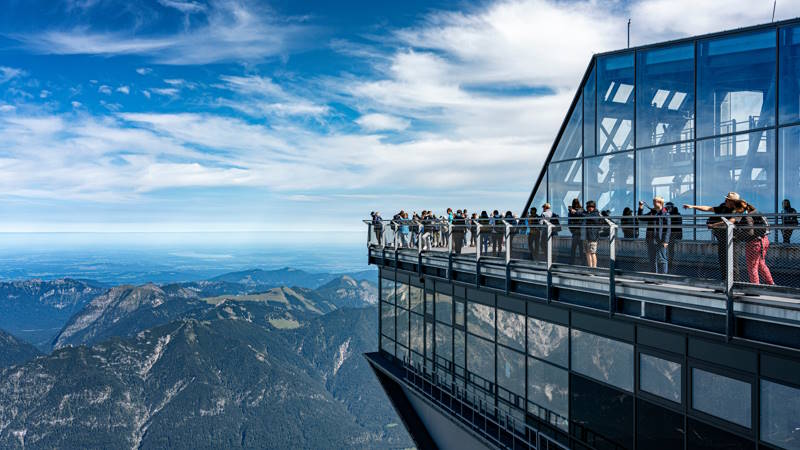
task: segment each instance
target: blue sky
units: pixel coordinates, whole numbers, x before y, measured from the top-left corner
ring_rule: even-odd
[[[215,231],[358,228],[357,219],[376,209],[389,216],[392,211],[453,208],[521,210],[592,53],[625,47],[625,22],[633,17],[632,43],[636,45],[770,21],[773,1],[607,0],[565,1],[322,1],[74,0],[61,1],[2,0],[4,14],[0,18],[0,231]],[[777,19],[800,16],[800,0],[778,2]]]

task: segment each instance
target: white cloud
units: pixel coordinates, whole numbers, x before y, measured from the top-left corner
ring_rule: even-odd
[[[98,92],[107,95],[111,95],[112,91],[111,87],[107,85],[102,85],[98,88]]]
[[[373,113],[361,116],[356,121],[362,128],[368,131],[381,131],[385,130],[390,131],[402,131],[406,129],[410,126],[410,121],[402,118],[386,114]]]
[[[145,68],[147,67],[143,68],[137,68],[136,71],[138,74],[143,76],[152,73],[152,69],[150,68]]]
[[[0,112],[7,113],[7,112],[11,112],[16,110],[16,107],[12,105],[6,104],[0,104]]]
[[[186,14],[199,13],[205,11],[206,9],[205,5],[192,1],[164,0],[157,0],[163,6],[176,9]]]
[[[150,99],[151,97],[151,93],[147,90],[142,90],[142,94],[147,98]]]
[[[117,88],[116,91],[121,93],[127,95],[130,93],[130,88],[128,87],[130,86],[124,85]]]
[[[43,89],[43,90],[40,91],[39,98],[44,99],[48,98],[52,93],[52,92]]]
[[[218,99],[218,105],[232,108],[254,117],[261,117],[269,115],[284,116],[312,116],[316,117],[326,115],[330,110],[328,106],[316,103],[303,96],[288,92],[280,85],[269,78],[254,75],[250,76],[234,76],[224,75],[219,78],[224,82],[216,87],[234,92],[241,97],[234,99]]]
[[[0,66],[0,84],[6,83],[11,80],[25,75],[25,71],[15,68],[4,66]]]
[[[163,96],[167,96],[172,97],[179,95],[179,89],[173,88],[150,88],[147,92]],[[149,98],[149,97],[146,93],[145,95]]]
[[[82,105],[82,103],[77,101],[71,101],[71,106],[76,109],[81,107]]]

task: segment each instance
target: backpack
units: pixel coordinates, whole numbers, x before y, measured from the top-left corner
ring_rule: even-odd
[[[753,221],[753,234],[755,238],[759,239],[764,237],[769,234],[769,224],[767,218],[763,215],[759,213],[755,212],[751,214]]]
[[[553,226],[553,233],[558,233],[563,230],[560,224],[559,217],[557,214],[553,213],[550,219],[550,222]]]

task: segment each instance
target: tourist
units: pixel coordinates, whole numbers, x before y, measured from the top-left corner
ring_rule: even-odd
[[[460,255],[461,253],[464,240],[464,235],[466,231],[466,225],[464,217],[461,210],[458,210],[454,216],[451,226],[452,228],[451,233],[451,237],[453,246],[453,250],[456,255]]]
[[[477,223],[478,217],[477,213],[472,213],[469,223],[470,242],[469,245],[477,248],[478,243],[477,242]]]
[[[405,248],[409,246],[410,242],[409,237],[409,233],[410,231],[409,226],[408,213],[401,211],[399,222],[400,223],[399,230],[401,243],[401,247]]]
[[[481,243],[480,241],[481,249],[481,253],[484,254],[488,253],[490,237],[492,233],[490,226],[491,220],[487,212],[488,211],[483,210],[479,218],[479,223],[481,227]]]
[[[372,213],[372,223],[373,229],[378,245],[382,245],[383,224],[383,220],[380,215],[380,212],[376,211]]]
[[[797,211],[791,206],[789,199],[784,199],[782,203],[782,223],[783,227],[782,231],[783,237],[783,242],[788,245],[791,241],[791,237],[793,233],[793,229],[797,227],[798,223]]]
[[[646,215],[642,212],[645,205],[644,201],[640,201],[637,215],[641,224],[643,222],[647,224],[645,238],[647,245],[648,257],[651,267],[655,273],[664,274],[668,273],[668,259],[667,250],[670,242],[671,226],[671,221],[670,214],[664,206],[664,202],[663,198],[656,196],[653,200],[653,206]]]
[[[490,222],[492,233],[492,250],[493,254],[498,255],[502,252],[503,240],[504,228],[502,223],[502,219],[503,219],[498,210],[494,210],[490,218]]]
[[[749,282],[753,284],[761,284],[761,281],[772,286],[774,282],[765,260],[769,244],[769,224],[766,217],[757,212],[755,207],[742,200],[737,200],[734,209],[734,213],[741,216],[734,219],[737,223],[734,235],[735,242],[744,244]]]
[[[542,206],[542,211],[541,216],[542,220],[541,223],[546,225],[545,221],[550,222],[552,226],[555,217],[557,222],[557,215],[554,214],[549,203],[545,202]],[[548,233],[546,228],[542,228],[540,235],[540,243],[538,246],[538,253],[546,253],[548,237]],[[557,234],[557,230],[553,229],[553,234]]]
[[[583,222],[580,235],[583,245],[583,249],[586,261],[588,267],[593,268],[597,268],[597,253],[600,230],[603,221],[599,213],[596,208],[596,203],[590,200],[586,204],[586,209],[581,215]]]
[[[633,210],[629,207],[625,207],[623,211],[623,217],[620,221],[623,233],[623,237],[627,239],[633,239],[638,238],[639,231],[636,219],[633,215]]]
[[[726,225],[723,220],[723,215],[730,215],[733,211],[734,206],[736,201],[740,200],[739,195],[735,192],[729,192],[725,198],[723,203],[717,206],[692,205],[688,204],[683,205],[683,209],[692,209],[704,212],[710,212],[715,213],[707,221],[707,225],[717,243],[718,262],[723,278],[725,278],[728,270],[727,264],[728,250]],[[734,279],[738,279],[738,265],[735,258],[733,258],[734,263],[732,268]]]
[[[676,273],[676,267],[674,264],[674,257],[676,244],[683,239],[682,217],[680,214],[679,209],[675,206],[673,202],[666,202],[665,207],[670,214],[671,224],[671,231],[669,245],[667,251],[668,268],[672,273]]]
[[[531,207],[526,219],[527,231],[527,240],[528,248],[531,260],[535,259],[538,252],[538,247],[539,241],[538,237],[540,232],[539,226],[540,222],[537,212],[537,208]]]
[[[569,209],[568,220],[568,228],[571,234],[570,264],[576,264],[578,260],[578,255],[582,245],[583,217],[584,211],[578,198],[574,198]]]

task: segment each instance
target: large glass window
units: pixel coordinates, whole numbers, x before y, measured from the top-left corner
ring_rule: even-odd
[[[433,317],[434,313],[434,292],[424,291],[425,313],[428,317]]]
[[[498,347],[497,353],[498,369],[498,385],[511,392],[519,396],[524,397],[525,393],[525,356],[521,353],[508,349],[502,347]]]
[[[453,312],[452,305],[452,297],[448,295],[437,292],[436,295],[436,303],[435,307],[436,315],[436,320],[448,324],[452,324],[452,316]]]
[[[495,345],[491,342],[467,333],[467,369],[485,380],[494,383],[495,357],[494,353]]]
[[[584,125],[584,156],[590,156],[595,155],[596,139],[596,85],[596,73],[594,65],[590,70],[590,74],[583,89],[583,96],[584,102],[583,107]]]
[[[585,159],[585,188],[584,199],[589,200],[596,200],[598,211],[608,211],[612,216],[621,215],[625,207],[632,207],[634,202],[633,196],[634,162],[633,151],[619,154],[600,156]]]
[[[409,308],[409,285],[402,283],[397,282],[396,285],[396,293],[395,297],[397,306],[407,309]]]
[[[423,316],[411,313],[410,318],[410,348],[414,351],[424,355],[424,325]]]
[[[454,364],[460,367],[466,367],[465,358],[466,354],[465,341],[465,334],[463,331],[456,329],[453,330],[454,334]]]
[[[597,114],[598,134],[597,138],[598,154],[633,149],[634,85],[634,55],[632,51],[626,54],[602,57],[598,59],[597,84]]]
[[[629,391],[633,391],[634,350],[631,344],[599,336],[579,330],[573,329],[571,333],[572,341],[572,351],[571,356],[572,370],[595,379]]]
[[[567,371],[533,358],[528,358],[528,401],[534,404],[528,404],[528,411],[548,422],[556,425],[564,429],[568,427],[569,383],[569,377]]]
[[[406,310],[398,307],[397,312],[397,342],[405,347],[409,347],[409,312]]]
[[[411,286],[409,292],[410,306],[410,310],[418,314],[423,314],[423,292],[421,287]]]
[[[800,121],[800,26],[784,27],[780,31],[780,82],[780,102],[779,106],[780,110],[780,123],[791,123]]]
[[[705,140],[697,142],[697,202],[702,205],[719,205],[729,191],[734,191],[757,208],[767,212],[775,208],[775,143],[773,130],[769,130]]]
[[[525,321],[524,316],[511,312],[500,309],[498,309],[497,323],[498,329],[498,343],[502,344],[520,351],[524,351],[525,345]]]
[[[536,357],[559,365],[566,368],[568,365],[569,347],[568,338],[569,338],[568,327],[529,317],[528,320],[528,350],[529,354]]]
[[[425,322],[425,358],[432,361],[434,356],[434,327],[433,323],[429,322]]]
[[[381,302],[381,321],[382,329],[381,331],[383,335],[392,339],[393,341],[395,338],[395,308],[394,306],[384,302]]]
[[[636,120],[637,148],[689,140],[693,138],[694,119],[694,45],[690,43],[638,52],[637,58],[637,98],[636,105],[637,111]]]
[[[395,290],[395,281],[385,278],[381,278],[381,299],[388,303],[394,304]]]
[[[780,160],[779,166],[780,168],[779,183],[778,212],[783,211],[782,201],[787,198],[796,210],[800,204],[800,126],[794,126],[780,129],[780,147],[778,152]],[[765,207],[763,211],[768,211]]]
[[[547,202],[547,173],[545,172],[544,176],[534,195],[533,200],[530,207],[536,207],[538,211],[541,205]]]
[[[671,361],[646,354],[640,354],[640,388],[642,390],[677,403],[681,403],[681,383],[682,377],[681,364]]]
[[[703,137],[742,131],[774,125],[775,121],[776,55],[776,38],[774,30],[743,34],[700,41],[698,45],[698,87],[697,112],[698,136]]]
[[[674,144],[637,151],[637,198],[650,203],[655,196],[660,196],[668,202],[672,201],[679,209],[682,204],[694,204],[694,145],[692,141],[687,143]]]
[[[761,414],[760,419],[760,431],[762,440],[785,449],[800,450],[800,389],[762,379],[760,387]]]
[[[490,306],[485,305],[472,302],[468,302],[467,317],[467,331],[472,333],[494,341],[495,337],[495,308]]]
[[[549,202],[551,203],[553,212],[562,217],[567,217],[569,208],[574,198],[582,199],[582,164],[581,160],[576,160],[558,163],[551,163],[548,170],[549,190]]]
[[[696,410],[701,411],[747,428],[751,427],[751,387],[750,383],[710,372],[696,368],[692,368],[692,407]]]
[[[452,327],[438,323],[436,325],[435,336],[436,346],[435,350],[437,357],[447,360],[452,362],[453,359],[452,354]]]
[[[556,147],[552,160],[557,161],[568,159],[572,159],[581,157],[583,153],[582,146],[582,96],[578,101],[575,107],[571,112],[569,119]]]
[[[457,300],[454,302],[455,320],[455,325],[465,326],[465,302]]]

